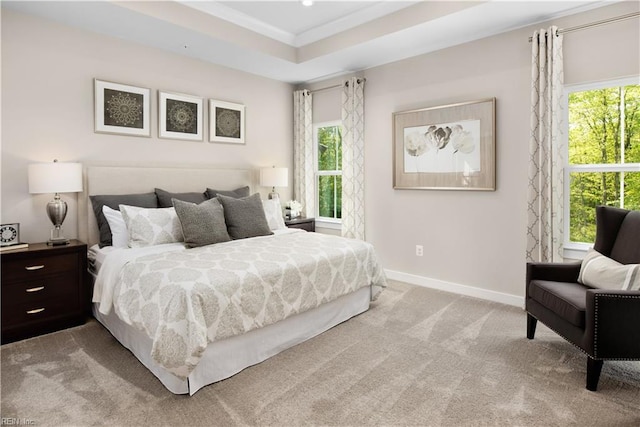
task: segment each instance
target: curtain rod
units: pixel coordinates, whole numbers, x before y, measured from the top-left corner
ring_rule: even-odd
[[[332,89],[339,88],[348,83],[348,80],[343,83],[325,87],[313,90],[309,90],[310,93],[314,93]],[[366,78],[358,78],[359,82],[361,81],[366,82]]]
[[[313,90],[309,90],[309,92],[314,93],[329,90],[342,87],[342,84],[337,84],[335,85],[329,86]]]
[[[580,30],[612,23],[640,16],[640,12],[634,12],[628,14],[602,20],[586,24],[576,26],[563,29],[558,29],[557,34],[562,34]],[[532,43],[533,37],[530,36],[528,40]]]

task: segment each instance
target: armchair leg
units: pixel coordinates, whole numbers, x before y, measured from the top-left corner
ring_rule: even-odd
[[[603,360],[598,360],[587,357],[587,377],[586,388],[591,391],[596,391],[598,384],[603,364]]]
[[[531,315],[532,314],[527,313],[527,338],[529,339],[533,339],[534,337],[537,324],[537,319]]]

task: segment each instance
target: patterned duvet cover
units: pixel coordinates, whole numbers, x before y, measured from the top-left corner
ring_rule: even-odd
[[[186,250],[183,245],[173,244],[141,249],[123,249],[107,256],[98,276],[94,293],[94,302],[100,302],[100,312],[107,313],[113,307],[122,320],[147,334],[153,342],[152,359],[176,376],[184,378],[194,369],[209,343],[269,325],[296,314],[309,310],[366,286],[371,286],[373,300],[385,285],[384,273],[376,258],[372,245],[362,241],[292,229],[275,235],[239,240]]]

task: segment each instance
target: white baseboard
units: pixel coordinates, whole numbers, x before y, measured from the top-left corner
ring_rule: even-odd
[[[524,305],[524,297],[498,292],[480,288],[448,282],[440,280],[411,274],[392,270],[385,269],[386,276],[392,280],[396,280],[419,286],[436,289],[444,291],[478,298],[501,303],[522,308]]]

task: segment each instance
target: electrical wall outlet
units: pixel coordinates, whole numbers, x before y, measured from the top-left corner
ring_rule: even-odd
[[[416,255],[417,256],[423,256],[423,246],[421,245],[416,245],[415,249]]]

